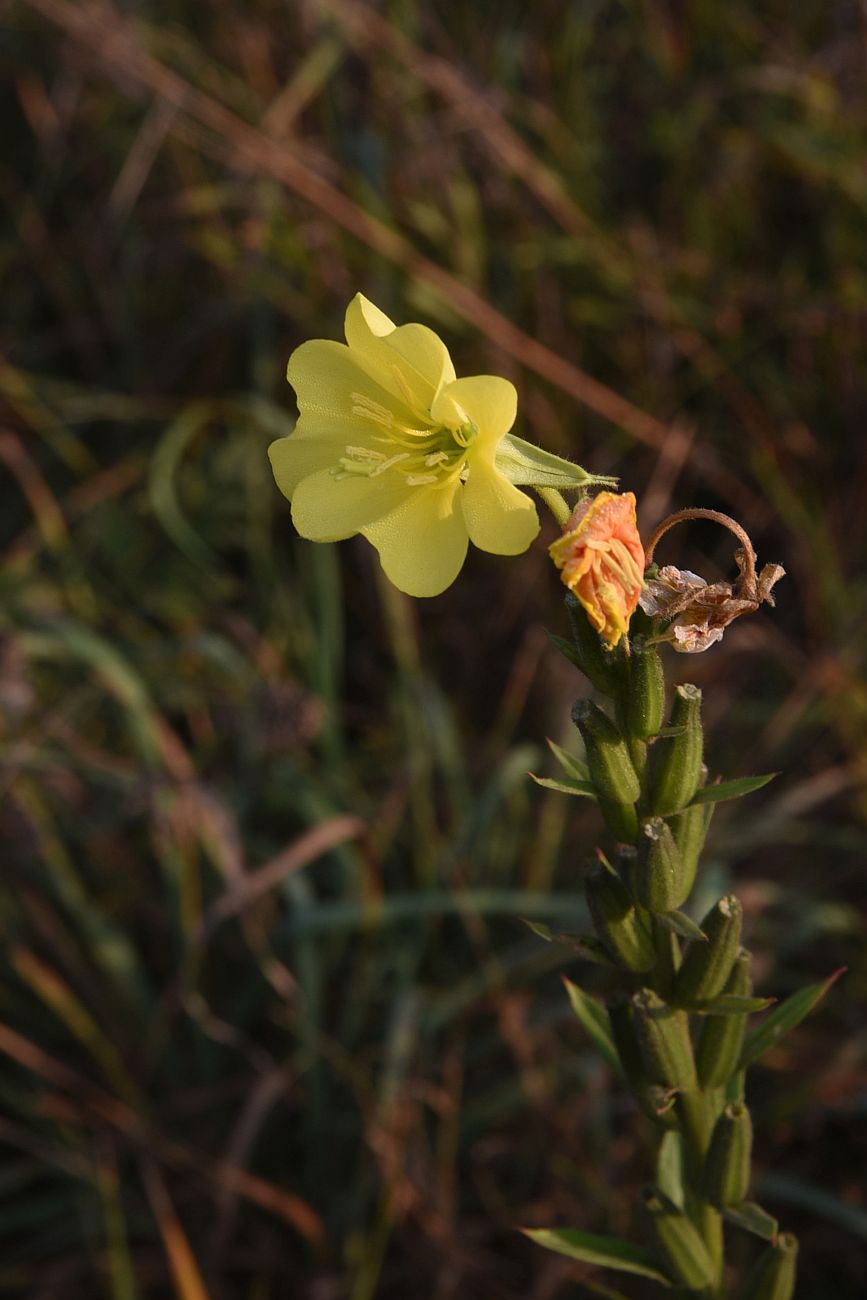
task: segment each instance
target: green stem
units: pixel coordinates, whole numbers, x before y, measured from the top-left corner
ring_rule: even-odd
[[[535,486],[535,490],[544,503],[548,506],[556,521],[561,528],[566,524],[572,512],[571,508],[563,496],[557,489],[539,486]]]

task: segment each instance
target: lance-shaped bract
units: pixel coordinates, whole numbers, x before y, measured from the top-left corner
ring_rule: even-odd
[[[792,1234],[782,1234],[777,1241],[766,1249],[748,1278],[742,1300],[791,1300],[794,1293],[798,1245],[796,1237]]]
[[[733,1102],[725,1107],[716,1122],[702,1172],[701,1188],[705,1199],[714,1205],[722,1207],[738,1205],[746,1198],[749,1186],[752,1143],[752,1124],[748,1108],[741,1102]]]
[[[640,783],[621,734],[614,722],[593,701],[581,700],[573,706],[572,715],[584,741],[590,778],[599,796],[600,808],[611,831],[619,839],[625,842],[633,840],[637,831],[637,816],[634,805],[640,794]]]
[[[627,889],[613,872],[600,864],[590,872],[585,882],[587,901],[595,927],[600,938],[618,962],[629,970],[637,972],[648,971],[654,964],[656,956],[654,943],[646,927],[637,914]]]
[[[700,1086],[705,1089],[724,1086],[736,1070],[740,1056],[746,1027],[746,1015],[710,1015],[704,1017],[695,1053],[696,1065]],[[736,958],[731,972],[723,990],[727,994],[745,997],[752,996],[753,988],[750,972],[751,955],[742,948]]]
[[[641,1200],[645,1230],[650,1243],[673,1282],[689,1290],[702,1291],[714,1281],[714,1266],[705,1244],[693,1223],[662,1191],[655,1187],[642,1189]]]
[[[692,942],[675,980],[675,1003],[684,1006],[693,1006],[707,1002],[721,993],[730,974],[740,946],[742,907],[739,899],[733,895],[727,895],[718,901],[705,917],[701,927],[707,938],[705,943]]]
[[[695,685],[683,684],[676,687],[670,722],[673,734],[657,741],[654,747],[652,781],[649,802],[650,811],[656,814],[664,815],[680,811],[691,801],[699,786],[702,774],[703,736],[700,713],[701,692]]]
[[[632,998],[635,1029],[647,1075],[655,1082],[669,1088],[685,1090],[695,1088],[696,1082],[694,1063],[686,1018],[667,1004],[652,989],[642,988]]]

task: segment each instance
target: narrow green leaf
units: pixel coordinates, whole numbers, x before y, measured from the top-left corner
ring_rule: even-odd
[[[618,1054],[612,1038],[608,1014],[606,1010],[567,978],[562,978],[573,1010],[601,1054],[612,1069],[622,1077],[623,1073]]]
[[[671,1281],[661,1272],[652,1256],[640,1246],[614,1238],[567,1229],[521,1229],[525,1234],[538,1245],[550,1250],[587,1263],[648,1277],[668,1288],[672,1285]]]
[[[779,1042],[811,1012],[827,993],[836,980],[847,970],[842,966],[825,981],[808,986],[792,995],[778,1006],[747,1036],[739,1063],[739,1069],[745,1067]]]
[[[546,634],[551,643],[564,657],[581,671],[584,672],[581,661],[576,648],[571,641],[549,631]]]
[[[745,1201],[738,1205],[723,1208],[722,1212],[724,1217],[733,1224],[765,1240],[771,1241],[775,1239],[779,1232],[778,1221],[755,1202]]]
[[[589,775],[588,767],[576,757],[548,738],[547,743],[555,757],[569,776],[580,782],[587,782]]]
[[[689,939],[697,941],[706,941],[706,935],[692,919],[682,912],[676,910],[666,913],[655,913],[655,920],[666,929]]]
[[[554,779],[539,777],[532,773],[528,773],[533,781],[541,787],[567,794],[581,797],[596,798],[595,788],[587,781],[578,781],[562,782]]]
[[[779,774],[777,772],[755,776],[737,778],[706,786],[698,790],[688,806],[731,800],[752,793],[767,784]]]
[[[725,1015],[743,1015],[763,1011],[775,1003],[775,998],[754,997],[730,994],[722,994],[717,997],[701,1003],[690,1008],[702,1014]]]

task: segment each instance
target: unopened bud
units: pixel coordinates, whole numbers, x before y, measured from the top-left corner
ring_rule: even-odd
[[[736,1070],[741,1053],[746,1025],[746,1015],[716,1015],[710,1014],[704,1017],[696,1050],[696,1065],[700,1086],[705,1089],[723,1086]],[[746,950],[741,949],[735,960],[732,970],[723,990],[725,994],[747,997],[752,996],[753,988],[750,972],[751,956]]]
[[[688,895],[691,882],[684,879],[683,862],[670,827],[663,819],[656,817],[643,824],[638,855],[632,874],[632,883],[636,899],[642,906],[654,913],[665,913],[677,909]]]
[[[676,686],[670,724],[675,734],[660,739],[654,746],[654,758],[649,807],[653,813],[663,815],[680,811],[690,802],[699,787],[702,771],[703,737],[700,712],[702,693],[695,685],[685,684]]]
[[[765,1250],[747,1280],[743,1300],[791,1300],[795,1287],[798,1243],[794,1234],[781,1234],[776,1241]]]
[[[686,890],[685,897],[688,897],[694,883],[700,856],[714,808],[713,803],[694,805],[671,817],[670,822],[673,836],[681,857],[683,886]]]
[[[565,599],[575,651],[574,660],[598,691],[613,697],[618,693],[624,670],[621,659],[605,647],[597,631],[591,625],[584,608],[570,590]]]
[[[714,1266],[701,1235],[686,1214],[655,1186],[642,1189],[641,1200],[645,1230],[651,1246],[673,1282],[689,1291],[702,1291],[714,1281]]]
[[[696,1088],[696,1076],[686,1016],[666,1004],[652,989],[641,989],[632,998],[635,1029],[645,1070],[652,1081],[669,1088],[684,1090]]]
[[[621,965],[632,971],[639,972],[650,970],[656,961],[655,947],[650,933],[634,908],[628,891],[618,877],[605,867],[599,866],[588,875],[585,884],[586,894],[590,912],[599,937]]]
[[[725,1107],[716,1122],[702,1172],[702,1194],[711,1204],[721,1207],[738,1205],[746,1198],[750,1179],[752,1143],[752,1124],[748,1108],[741,1102],[733,1102]]]
[[[678,1121],[673,1109],[675,1097],[674,1090],[664,1088],[650,1079],[645,1068],[635,1027],[632,1003],[628,996],[618,995],[609,1000],[608,1009],[611,1033],[626,1080],[641,1110],[651,1119],[664,1127],[677,1127]]]
[[[637,832],[637,817],[634,805],[640,794],[640,783],[630,758],[627,747],[615,723],[592,701],[582,700],[573,705],[572,716],[584,740],[590,779],[597,792],[600,808],[612,833],[619,840],[627,842],[634,839]]]
[[[662,663],[657,648],[647,643],[644,637],[637,636],[632,639],[629,663],[629,675],[626,702],[626,715],[630,732],[640,739],[647,740],[656,736],[662,726],[665,704],[665,689]]]
[[[700,925],[706,936],[706,942],[692,942],[687,952],[675,981],[675,1002],[682,1006],[691,1006],[709,1001],[721,993],[729,977],[740,946],[742,907],[738,897],[727,894],[707,914]]]

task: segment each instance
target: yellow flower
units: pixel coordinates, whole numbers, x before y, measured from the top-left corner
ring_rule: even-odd
[[[435,333],[421,324],[398,326],[359,293],[346,309],[345,344],[316,339],[302,344],[290,357],[287,376],[296,391],[300,414],[294,433],[271,444],[269,453],[277,484],[292,504],[293,523],[304,538],[329,542],[361,534],[376,547],[387,576],[398,588],[414,596],[436,596],[453,582],[464,561],[469,541],[491,553],[513,555],[525,551],[540,530],[535,505],[515,484],[576,487],[590,481],[586,472],[509,434],[516,415],[517,395],[512,383],[494,376],[457,377],[445,345]]]
[[[581,503],[564,526],[563,536],[549,546],[549,553],[561,572],[561,580],[576,596],[587,613],[590,623],[611,648],[615,647],[627,629],[643,588],[644,552],[636,526],[636,499],[633,493],[618,494],[600,491],[596,496]]]

